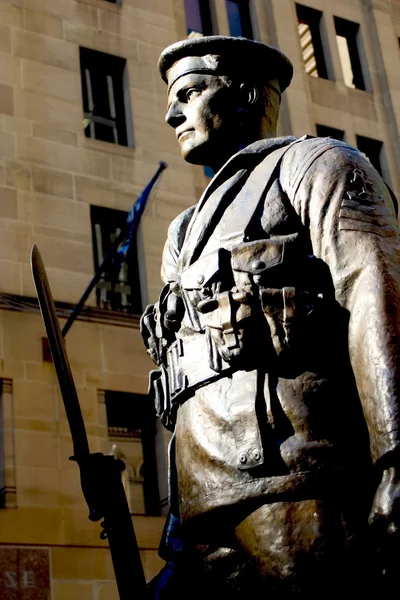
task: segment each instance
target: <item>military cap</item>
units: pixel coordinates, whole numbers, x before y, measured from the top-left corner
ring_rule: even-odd
[[[173,44],[168,47],[161,53],[158,63],[158,68],[162,78],[171,87],[177,79],[188,73],[204,73],[243,77],[246,82],[261,83],[277,79],[282,93],[288,86],[293,76],[293,67],[291,62],[282,52],[275,48],[260,42],[241,37],[215,36],[200,36],[186,39]],[[181,64],[169,72],[177,61],[185,60],[186,64]]]

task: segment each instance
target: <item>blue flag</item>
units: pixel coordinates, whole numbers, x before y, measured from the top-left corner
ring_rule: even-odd
[[[126,221],[128,228],[127,236],[125,240],[119,247],[115,256],[115,260],[120,266],[124,260],[125,260],[133,239],[148,198],[155,184],[163,170],[168,166],[165,162],[160,162],[158,170],[132,206]]]
[[[160,162],[158,170],[137,200],[135,201],[128,215],[126,223],[127,229],[127,233],[125,237],[125,241],[120,242],[118,237],[110,251],[104,259],[102,263],[98,266],[95,273],[86,289],[66,322],[62,331],[62,335],[65,336],[80,313],[85,303],[91,292],[100,279],[111,271],[114,275],[111,280],[116,279],[134,238],[134,234],[141,218],[148,198],[153,187],[161,173],[168,165],[164,162]]]

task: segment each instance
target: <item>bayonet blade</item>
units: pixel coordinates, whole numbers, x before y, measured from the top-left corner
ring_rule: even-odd
[[[66,351],[63,337],[61,331],[44,264],[38,248],[34,245],[31,252],[31,266],[40,308],[46,331],[61,392],[73,442],[74,458],[79,459],[90,454],[86,431],[72,374]]]

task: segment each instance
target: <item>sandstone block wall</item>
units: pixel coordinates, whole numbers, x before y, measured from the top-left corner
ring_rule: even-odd
[[[120,5],[102,0],[0,0],[0,295],[35,297],[29,263],[29,251],[34,242],[41,249],[56,301],[76,303],[94,272],[90,216],[90,204],[127,211],[154,173],[161,159],[169,163],[146,208],[139,238],[142,267],[142,296],[144,303],[156,300],[160,287],[160,259],[168,225],[177,214],[197,201],[207,182],[201,168],[187,165],[180,158],[173,131],[163,123],[166,103],[165,86],[154,68],[160,52],[166,45],[186,36],[184,0],[122,0]],[[99,539],[99,526],[88,521],[76,467],[70,460],[71,442],[52,364],[43,362],[41,339],[44,333],[39,314],[30,310],[0,310],[0,376],[4,381],[1,405],[5,454],[4,477],[7,485],[7,508],[0,509],[0,549],[31,546],[49,551],[52,599],[115,600],[117,595],[108,549]],[[316,123],[344,130],[348,143],[356,144],[356,134],[383,141],[385,177],[400,196],[399,164],[400,88],[400,0],[302,0],[301,4],[323,11],[323,32],[332,80],[315,79],[304,73],[294,0],[249,0],[255,38],[280,47],[294,62],[295,76],[283,102],[279,135],[316,133]],[[147,374],[152,365],[143,348],[135,321],[124,326],[78,321],[67,336],[67,345],[92,451],[110,451],[102,390],[147,393]],[[84,137],[79,46],[121,56],[127,63],[134,147],[123,147]],[[363,41],[362,57],[368,69],[369,91],[350,89],[344,83],[335,36],[334,15],[359,23]],[[163,517],[133,516],[147,577],[153,576],[162,564],[156,553],[163,524]],[[210,0],[215,33],[229,35],[229,24],[224,0]],[[88,305],[96,305],[92,294]]]

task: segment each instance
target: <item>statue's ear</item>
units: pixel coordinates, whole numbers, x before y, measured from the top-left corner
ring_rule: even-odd
[[[239,87],[240,106],[241,110],[248,110],[252,106],[256,104],[259,98],[259,93],[257,89],[254,85],[246,83],[241,83]]]

